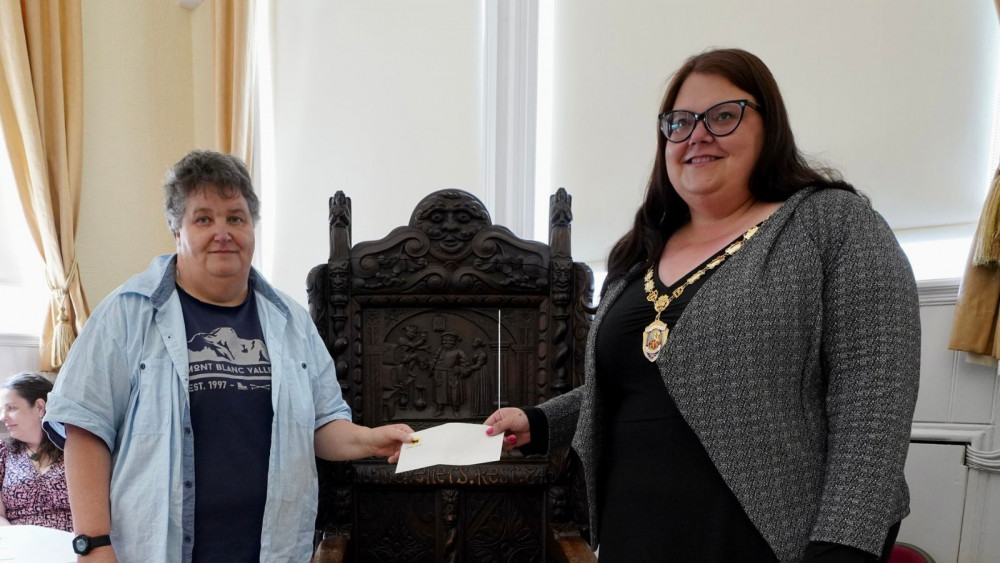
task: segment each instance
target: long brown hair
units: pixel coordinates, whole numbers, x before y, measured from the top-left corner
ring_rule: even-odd
[[[808,186],[856,191],[851,185],[843,181],[837,172],[827,168],[810,166],[796,147],[783,100],[773,75],[759,57],[740,49],[718,49],[704,52],[689,58],[673,76],[660,106],[660,113],[671,111],[684,80],[694,73],[719,75],[753,96],[761,107],[764,130],[764,140],[761,152],[750,177],[750,191],[758,199],[764,201],[783,201],[799,190]],[[636,214],[632,228],[613,246],[608,259],[608,280],[627,275],[634,265],[642,263],[644,269],[656,261],[670,235],[691,218],[689,208],[676,192],[667,175],[665,157],[666,139],[656,123],[657,149],[644,200]]]
[[[28,402],[29,406],[34,406],[37,400],[41,399],[47,402],[47,397],[53,386],[51,382],[40,374],[32,372],[22,372],[11,377],[2,383],[2,388],[12,390]],[[48,438],[43,430],[41,444],[37,453],[41,459],[47,458],[53,464],[63,459],[63,453]],[[8,445],[13,453],[19,453],[27,448],[25,443],[8,436]]]

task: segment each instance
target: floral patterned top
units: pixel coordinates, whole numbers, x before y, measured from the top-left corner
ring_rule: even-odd
[[[6,517],[11,524],[22,525],[36,525],[68,531],[72,531],[72,524],[64,464],[62,460],[51,465],[41,475],[29,459],[27,449],[23,449],[20,453],[13,453],[7,440],[0,440],[0,493],[6,512]]]

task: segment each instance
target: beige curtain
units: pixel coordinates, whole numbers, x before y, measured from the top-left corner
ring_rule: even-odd
[[[959,290],[949,348],[982,356],[989,356],[1000,359],[1000,275],[1000,168],[995,174],[977,227],[965,272]],[[1000,19],[1000,0],[995,0],[997,12]]]
[[[994,178],[981,215],[964,275],[960,286],[949,348],[1000,359],[1000,334],[1000,262],[996,253],[1000,248],[1000,229],[997,224],[1000,219],[1000,169]]]
[[[75,243],[81,188],[82,118],[82,36],[80,0],[0,0],[0,117],[20,197],[31,234],[43,258],[51,296],[41,338],[41,369],[54,372],[61,366],[76,335],[89,315],[77,267]]]
[[[214,0],[214,37],[216,136],[218,150],[240,157],[247,165],[248,169],[252,170],[252,163],[254,124],[253,113],[254,107],[253,24],[254,0]]]

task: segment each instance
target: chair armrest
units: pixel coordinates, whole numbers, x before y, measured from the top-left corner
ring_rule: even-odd
[[[335,534],[324,537],[318,545],[315,552],[309,563],[341,563],[345,560],[349,538],[345,535]]]
[[[579,531],[575,527],[560,525],[550,525],[549,530],[548,555],[550,560],[560,563],[596,563],[598,560],[595,553],[584,539],[580,536]]]

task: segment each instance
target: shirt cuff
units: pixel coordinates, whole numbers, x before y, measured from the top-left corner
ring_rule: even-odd
[[[529,407],[522,409],[528,420],[531,437],[531,441],[525,445],[518,448],[525,455],[545,455],[548,451],[548,423],[546,415],[541,409],[534,407]]]

